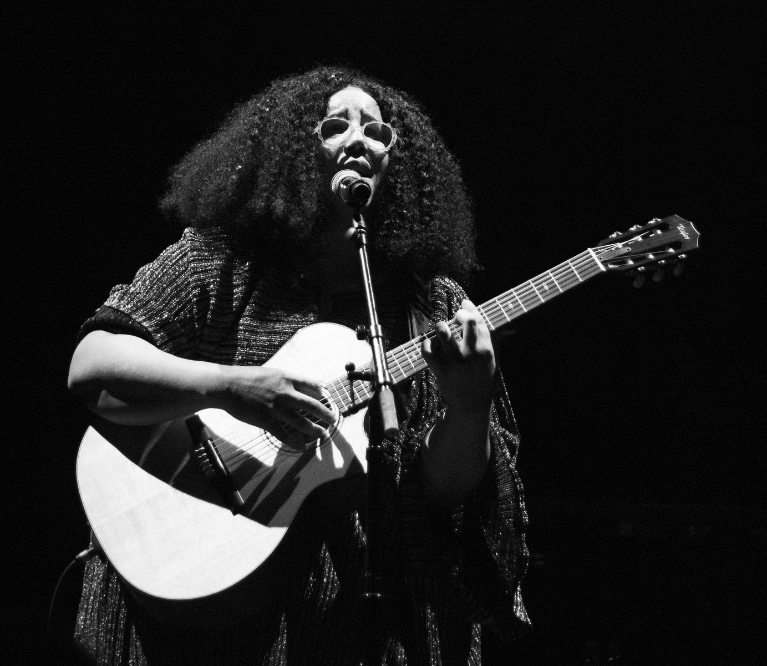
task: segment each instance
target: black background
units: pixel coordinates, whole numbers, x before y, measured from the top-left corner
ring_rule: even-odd
[[[515,334],[501,343],[498,353],[524,439],[518,465],[526,485],[533,559],[525,594],[537,631],[513,653],[486,642],[488,663],[602,663],[619,654],[624,663],[762,663],[765,579],[764,418],[763,299],[760,259],[766,208],[759,100],[766,75],[757,46],[764,16],[741,9],[716,12],[690,4],[659,13],[638,6],[620,11],[596,4],[509,5],[451,0],[439,3],[378,3],[368,6],[255,3],[245,10],[227,3],[108,3],[74,10],[43,3],[4,23],[10,80],[5,229],[7,371],[4,486],[6,527],[5,663],[60,663],[65,659],[45,638],[46,612],[58,575],[88,540],[74,476],[75,453],[89,415],[64,389],[77,327],[109,293],[178,236],[161,221],[155,206],[167,171],[194,142],[211,132],[232,106],[276,78],[322,62],[356,65],[421,100],[460,162],[476,204],[482,272],[469,287],[479,303],[600,242],[609,233],[674,213],[695,223],[702,240],[684,274],[638,290],[615,276],[601,277],[521,320]],[[72,577],[62,584],[62,614],[71,600]]]

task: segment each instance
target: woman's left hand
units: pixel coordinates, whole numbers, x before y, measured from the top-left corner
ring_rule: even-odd
[[[466,299],[461,302],[461,308],[450,323],[439,322],[436,327],[436,334],[433,339],[427,338],[422,345],[422,354],[437,380],[444,400],[450,412],[472,416],[481,415],[488,416],[492,398],[496,363],[490,333],[482,316],[472,302]],[[453,324],[460,328],[454,334],[450,331]]]

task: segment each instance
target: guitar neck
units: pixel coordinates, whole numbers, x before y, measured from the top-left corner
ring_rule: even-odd
[[[590,248],[583,252],[528,281],[478,306],[479,311],[491,332],[498,330],[535,308],[604,271],[604,267]],[[431,330],[386,353],[388,368],[395,384],[407,379],[424,369],[427,365],[420,352],[422,341],[435,335]],[[341,376],[325,385],[341,413],[347,413],[365,404],[373,395],[367,382],[354,382],[353,389],[346,376]],[[357,369],[368,373],[371,369],[371,363]],[[453,326],[455,332],[459,327]]]

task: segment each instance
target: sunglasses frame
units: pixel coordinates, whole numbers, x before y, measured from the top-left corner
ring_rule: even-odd
[[[397,140],[397,133],[395,128],[389,123],[381,121],[370,121],[359,127],[366,144],[370,149],[379,152],[388,152],[395,144]],[[365,129],[369,124],[378,123],[388,127],[392,133],[392,138],[390,144],[385,148],[381,149],[373,146],[369,143],[368,138],[365,134]],[[347,122],[350,127],[340,136],[344,136],[352,127],[352,123],[346,119],[334,116],[328,116],[319,121],[312,133],[317,135],[320,141],[325,144],[329,142],[322,138],[321,129],[322,125],[328,120],[339,120]]]

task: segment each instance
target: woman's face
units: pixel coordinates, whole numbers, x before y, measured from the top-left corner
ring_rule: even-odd
[[[389,162],[389,153],[370,149],[364,139],[361,128],[366,122],[383,120],[377,102],[368,94],[357,87],[348,87],[332,95],[328,103],[326,117],[339,117],[348,120],[351,125],[351,130],[343,142],[335,145],[320,143],[320,151],[325,167],[325,177],[329,194],[332,177],[339,171],[349,169],[357,172],[372,188],[371,202],[375,200],[385,177]]]

